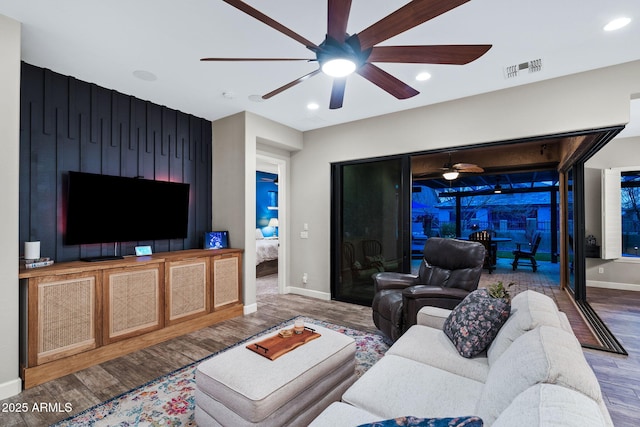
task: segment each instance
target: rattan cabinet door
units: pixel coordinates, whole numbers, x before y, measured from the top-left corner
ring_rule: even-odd
[[[29,351],[29,366],[38,365],[98,347],[96,319],[96,298],[99,286],[99,276],[93,273],[41,277],[30,279],[29,284],[29,322],[28,329]]]
[[[208,313],[210,309],[210,294],[209,257],[202,257],[178,261],[167,262],[165,267],[166,287],[166,324],[172,324],[190,319]]]
[[[105,344],[138,335],[162,328],[164,324],[163,310],[164,306],[163,263],[149,266],[106,270],[104,274],[105,307],[104,326],[104,332]]]
[[[231,253],[212,257],[213,295],[213,309],[216,310],[235,303],[241,302],[242,278],[241,274],[242,270],[242,259],[240,253]]]

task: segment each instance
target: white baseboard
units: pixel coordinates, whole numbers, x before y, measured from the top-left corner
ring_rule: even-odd
[[[257,303],[252,303],[254,304],[246,305],[243,308],[243,314],[246,315],[251,314],[257,312]]]
[[[22,382],[20,378],[15,379],[0,384],[0,400],[2,400],[19,394],[22,390]]]
[[[634,291],[640,291],[640,285],[624,283],[611,282],[597,281],[587,280],[586,283],[587,287],[601,288],[621,290]]]
[[[328,301],[332,299],[330,293],[313,290],[303,288],[295,287],[286,287],[286,293],[290,293],[315,298]]]

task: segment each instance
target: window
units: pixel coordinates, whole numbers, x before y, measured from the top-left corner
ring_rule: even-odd
[[[602,210],[603,214],[602,231],[602,259],[615,259],[625,257],[640,257],[640,168],[636,167],[632,168],[621,168],[603,169],[602,174]]]
[[[621,172],[621,212],[622,254],[623,257],[640,257],[640,171]]]

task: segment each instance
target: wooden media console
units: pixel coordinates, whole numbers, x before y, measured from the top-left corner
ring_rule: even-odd
[[[79,261],[59,263],[46,267],[20,270],[21,342],[21,375],[25,389],[158,343],[243,314],[242,289],[242,249],[205,250],[195,249],[98,262]]]

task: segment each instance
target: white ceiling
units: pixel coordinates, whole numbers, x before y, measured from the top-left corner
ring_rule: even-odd
[[[26,62],[211,120],[246,110],[303,131],[379,115],[640,59],[640,0],[474,0],[383,43],[387,45],[450,44],[493,44],[493,48],[481,58],[467,65],[376,64],[422,93],[407,100],[398,100],[356,74],[348,78],[343,109],[328,110],[332,79],[322,73],[264,102],[250,101],[250,95],[262,95],[314,70],[317,63],[297,62],[250,62],[216,63],[198,61],[203,57],[315,57],[304,46],[219,0],[0,0],[0,13],[22,22],[22,58]],[[245,0],[249,4],[318,45],[326,33],[326,0]],[[405,4],[407,0],[353,0],[348,29],[349,34],[358,32]],[[504,67],[542,58],[542,71],[505,79]],[[608,21],[619,16],[630,16],[632,23],[619,31],[606,33],[601,29]],[[149,71],[158,77],[155,81],[143,81],[132,74],[135,70]],[[419,71],[428,71],[433,78],[419,83],[415,78]],[[317,102],[321,107],[314,111],[306,110],[308,102]],[[640,120],[633,120],[638,128]]]

